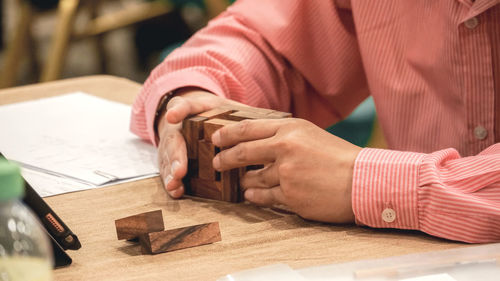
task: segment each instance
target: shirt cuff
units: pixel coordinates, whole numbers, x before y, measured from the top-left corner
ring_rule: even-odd
[[[149,139],[153,142],[155,146],[157,145],[154,127],[155,118],[158,105],[162,97],[166,94],[177,89],[185,87],[197,87],[220,96],[225,97],[224,91],[222,89],[218,84],[204,74],[191,70],[181,71],[171,73],[163,76],[154,81],[149,87],[149,89],[143,89],[149,92],[146,99],[145,104],[146,123]]]
[[[418,173],[420,165],[426,154],[410,152],[405,152],[381,149],[364,148],[359,154],[356,159],[353,173],[352,194],[352,202],[353,210],[357,224],[380,228],[419,229],[418,212],[418,196],[417,192],[418,184]]]

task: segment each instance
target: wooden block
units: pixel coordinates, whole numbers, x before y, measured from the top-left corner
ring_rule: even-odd
[[[242,111],[237,111],[228,115],[227,118],[231,120],[238,121],[239,121],[247,119],[265,119],[267,115],[258,112]]]
[[[146,233],[160,231],[164,230],[164,224],[161,210],[157,210],[155,211],[147,212],[127,217],[121,219],[115,220],[115,224],[117,233],[118,240],[126,239],[128,240],[137,238],[140,235]]]
[[[239,181],[239,169],[232,169],[232,170],[221,172],[221,191],[222,199],[220,200],[231,202],[240,202]]]
[[[281,112],[269,109],[257,108],[249,108],[244,106],[234,105],[225,105],[199,114],[195,117],[191,118],[183,124],[183,132],[186,138],[188,149],[188,177],[182,181],[186,189],[186,194],[212,199],[233,202],[239,202],[243,200],[243,190],[239,187],[239,182],[244,172],[250,169],[260,168],[263,166],[245,167],[221,173],[214,170],[212,164],[213,158],[220,149],[211,144],[211,138],[213,133],[217,130],[226,125],[235,123],[245,119],[263,119],[286,118],[292,115],[289,113]]]
[[[205,180],[197,178],[193,178],[189,180],[189,189],[186,190],[187,194],[192,195],[203,198],[211,199],[216,200],[223,200],[221,189],[222,190],[221,183],[211,180]]]
[[[203,128],[204,135],[204,140],[208,142],[211,142],[211,137],[214,132],[226,125],[239,123],[238,122],[230,120],[216,118],[208,120],[203,123],[204,129]]]
[[[229,104],[225,105],[221,105],[220,108],[226,109],[234,111],[244,111],[248,109],[249,107],[245,105],[232,104]]]
[[[188,171],[186,176],[189,178],[195,177],[196,179],[198,176],[198,172],[199,168],[198,161],[197,159],[188,159]]]
[[[203,117],[208,119],[217,118],[222,118],[222,117],[230,114],[236,110],[231,109],[227,107],[218,107],[202,113],[201,113],[196,116],[201,117]]]
[[[211,180],[215,180],[216,176],[215,177],[216,172],[213,167],[212,162],[215,155],[215,148],[213,144],[203,140],[198,141],[198,177],[201,179]]]
[[[141,235],[139,239],[141,245],[142,253],[146,254],[156,254],[187,248],[208,244],[221,241],[221,236],[218,222],[213,222],[211,223],[203,224],[168,230],[157,232],[153,232]]]
[[[249,111],[239,110],[241,111],[236,111],[226,116],[226,118],[231,120],[238,121],[244,120],[247,119],[273,119],[288,118],[292,116],[291,113],[282,112],[278,111],[271,110],[261,111]]]
[[[196,159],[198,150],[198,140],[202,139],[203,135],[203,122],[209,118],[196,116],[184,120],[182,130],[183,135],[186,141],[187,154],[189,159]]]

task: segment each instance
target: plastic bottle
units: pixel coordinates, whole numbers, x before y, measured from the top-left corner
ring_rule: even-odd
[[[52,280],[52,253],[47,235],[41,224],[29,208],[22,204],[21,199],[24,192],[23,180],[20,174],[20,170],[17,166],[0,158],[0,281],[5,281],[30,280],[43,281]]]

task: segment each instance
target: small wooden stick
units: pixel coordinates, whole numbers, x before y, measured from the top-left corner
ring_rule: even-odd
[[[208,111],[203,112],[197,115],[197,116],[202,117],[209,118],[209,119],[221,117],[231,114],[231,113],[235,111],[229,108],[221,107],[217,107],[219,108],[215,108]]]
[[[198,141],[203,138],[203,122],[209,119],[204,117],[196,116],[183,120],[183,126],[182,131],[185,138],[188,158],[190,159],[194,159],[198,158]]]
[[[204,140],[200,140],[202,141],[198,141],[198,178],[206,180],[212,180],[212,181],[216,179],[216,172],[212,164],[213,159],[216,153],[216,149],[212,143]]]
[[[156,254],[171,251],[192,247],[208,244],[221,241],[221,236],[218,222],[213,222],[211,223],[203,224],[168,230],[164,231],[148,233],[139,236],[139,240],[143,254]]]
[[[161,210],[157,210],[155,211],[147,212],[127,217],[121,219],[115,220],[115,224],[117,233],[118,240],[122,240],[125,239],[129,240],[137,238],[140,235],[146,233],[164,230],[164,224]]]

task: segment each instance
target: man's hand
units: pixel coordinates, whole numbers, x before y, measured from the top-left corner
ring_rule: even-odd
[[[264,206],[270,206],[283,203],[303,218],[325,222],[348,223],[354,221],[351,199],[351,191],[354,162],[361,148],[330,134],[324,130],[307,121],[300,119],[289,118],[285,119],[261,120],[245,120],[233,125],[224,126],[212,135],[212,143],[220,147],[232,147],[222,151],[214,158],[213,163],[215,169],[221,171],[249,165],[265,164],[264,169],[248,171],[241,181],[241,185],[245,190],[245,198],[249,201]]]
[[[186,144],[181,132],[182,128],[182,122],[186,117],[203,112],[222,105],[229,104],[244,106],[245,105],[226,99],[214,95],[214,94],[201,90],[193,88],[185,88],[176,92],[176,96],[169,101],[166,107],[166,113],[161,115],[158,124],[158,134],[159,138],[158,151],[160,175],[164,181],[165,188],[171,197],[178,198],[184,194],[184,187],[182,183],[182,178],[187,174],[187,155]]]

